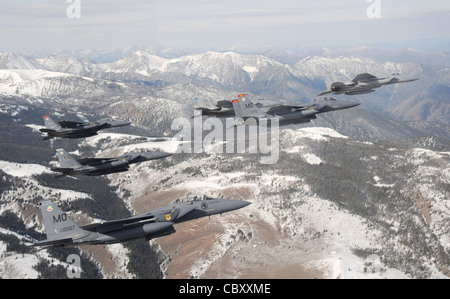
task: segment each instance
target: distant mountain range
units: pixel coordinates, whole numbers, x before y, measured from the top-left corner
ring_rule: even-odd
[[[449,199],[450,128],[449,124],[450,68],[447,53],[429,53],[411,49],[387,51],[361,47],[351,49],[292,52],[271,51],[260,54],[241,54],[233,52],[214,52],[188,53],[183,49],[172,49],[163,53],[143,48],[133,48],[102,52],[92,50],[24,55],[9,52],[0,54],[0,278],[65,278],[68,253],[82,256],[83,278],[374,278],[450,278]],[[53,156],[56,148],[63,147],[76,156],[104,157],[133,150],[158,149],[175,153],[179,141],[174,139],[171,125],[174,118],[192,116],[195,97],[199,95],[214,101],[234,99],[243,92],[250,98],[278,99],[287,103],[309,102],[334,81],[349,81],[362,71],[381,77],[396,72],[421,79],[415,82],[383,87],[368,95],[335,97],[362,103],[359,107],[323,114],[309,124],[288,126],[281,129],[279,159],[276,164],[264,165],[259,162],[262,154],[183,153],[164,160],[143,163],[124,173],[92,178],[63,178],[55,181],[49,168],[57,160]],[[24,243],[43,238],[43,228],[36,204],[44,198],[56,201],[79,222],[86,224],[97,221],[117,219],[159,207],[178,197],[198,193],[251,201],[252,205],[237,212],[178,226],[176,234],[148,242],[143,241],[97,247],[88,246],[81,249],[32,251]],[[111,117],[132,121],[132,125],[84,139],[43,141],[38,130],[43,124],[43,115],[50,115],[56,120],[90,120]]]
[[[364,47],[350,49],[333,51],[322,49],[313,56],[304,57],[295,63],[285,64],[275,59],[286,61],[288,57],[296,57],[292,54],[269,52],[265,55],[207,52],[168,59],[139,50],[112,62],[96,63],[88,58],[74,58],[60,53],[38,58],[11,53],[0,53],[1,83],[0,92],[3,96],[57,98],[59,102],[65,99],[73,104],[87,101],[91,104],[97,100],[103,103],[102,95],[107,97],[106,101],[110,103],[119,98],[134,98],[146,96],[159,96],[162,92],[166,98],[188,108],[191,104],[189,96],[196,96],[189,92],[182,98],[173,96],[179,94],[178,89],[191,89],[195,87],[199,92],[214,95],[213,101],[224,95],[230,94],[230,100],[235,96],[231,94],[246,92],[255,96],[279,99],[292,103],[297,102],[308,102],[335,81],[349,81],[360,73],[366,72],[379,76],[386,76],[396,72],[406,76],[417,77],[421,80],[411,83],[384,87],[371,94],[351,97],[336,96],[361,102],[364,108],[407,122],[416,128],[446,137],[450,137],[448,112],[450,103],[448,99],[448,86],[450,86],[450,68],[444,64],[435,65],[447,61],[447,53],[430,53],[411,49],[391,51],[381,51]],[[144,87],[170,87],[165,90]],[[378,60],[382,58],[391,58],[391,60]]]

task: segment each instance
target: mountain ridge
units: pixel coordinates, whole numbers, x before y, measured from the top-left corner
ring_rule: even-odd
[[[0,225],[1,278],[65,276],[66,253],[45,249],[39,253],[29,252],[23,244],[44,236],[36,205],[42,198],[55,200],[78,221],[83,223],[124,217],[158,207],[188,193],[249,200],[253,205],[233,213],[176,226],[176,234],[148,242],[143,241],[69,251],[82,257],[84,275],[89,278],[375,278],[449,278],[450,274],[449,205],[449,139],[427,134],[420,125],[428,120],[446,129],[448,67],[440,66],[379,62],[371,58],[325,58],[313,55],[302,64],[312,75],[297,77],[294,67],[264,56],[209,52],[173,58],[163,58],[144,52],[135,51],[121,60],[98,64],[83,58],[46,57],[42,58],[0,56],[0,64],[9,68],[0,70]],[[310,124],[280,128],[279,160],[274,164],[260,164],[261,154],[204,152],[196,154],[181,153],[164,160],[138,164],[125,173],[98,178],[54,179],[48,169],[54,162],[54,149],[61,147],[80,156],[104,156],[138,150],[162,149],[176,152],[178,141],[171,138],[178,130],[170,129],[174,117],[192,118],[194,98],[201,94],[212,101],[229,100],[244,92],[250,98],[267,97],[289,103],[308,102],[327,86],[323,69],[338,69],[339,61],[356,63],[338,74],[342,80],[359,71],[389,72],[401,68],[418,72],[421,78],[412,84],[383,88],[368,96],[348,97],[343,99],[362,102],[360,107],[321,115]],[[90,120],[112,117],[130,120],[134,124],[82,140],[43,141],[37,129],[43,126],[42,115],[51,115],[56,120]],[[419,122],[416,129],[391,116],[395,111],[396,117]],[[377,268],[371,266],[372,257],[379,257]],[[422,103],[440,104],[426,110]]]

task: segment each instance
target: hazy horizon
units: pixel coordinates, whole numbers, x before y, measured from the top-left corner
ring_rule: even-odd
[[[156,1],[145,1],[135,0],[124,2],[116,0],[43,0],[39,1],[22,0],[9,2],[3,1],[0,13],[0,37],[2,41],[0,51],[17,51],[21,52],[92,49],[98,50],[119,49],[142,45],[159,49],[175,47],[203,50],[233,49],[292,50],[322,48],[338,49],[359,46],[368,46],[382,49],[409,48],[431,51],[450,51],[450,19],[450,2],[442,0],[421,1],[417,0],[402,1],[398,0],[354,0],[287,1],[250,0],[242,1],[207,0],[187,1],[176,0]]]

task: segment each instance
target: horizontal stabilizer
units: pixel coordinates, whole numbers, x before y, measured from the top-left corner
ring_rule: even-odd
[[[67,239],[52,240],[48,240],[48,239],[36,242],[31,245],[31,246],[36,247],[34,246],[45,247],[51,247],[49,246],[58,247],[62,247],[68,244],[71,244],[73,240],[71,239],[73,238],[65,238]]]

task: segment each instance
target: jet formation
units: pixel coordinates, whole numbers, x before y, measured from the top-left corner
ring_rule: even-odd
[[[213,198],[202,195],[174,201],[170,204],[142,214],[122,219],[107,221],[80,226],[55,204],[49,200],[45,200],[40,203],[40,208],[45,228],[47,239],[34,242],[33,246],[44,247],[62,247],[79,246],[85,244],[111,244],[140,238],[151,239],[175,233],[174,224],[239,209],[251,204],[247,201]],[[418,79],[399,79],[394,75],[384,78],[378,78],[372,75],[365,73],[357,76],[350,83],[334,82],[328,90],[320,93],[318,98],[307,104],[287,105],[277,101],[258,100],[252,101],[242,94],[232,101],[222,100],[214,104],[199,97],[195,99],[196,103],[195,110],[200,111],[200,116],[227,117],[235,117],[243,119],[254,118],[258,121],[262,118],[270,120],[277,119],[281,125],[307,123],[316,118],[318,114],[357,107],[359,103],[344,101],[339,101],[331,97],[322,96],[330,93],[352,95],[369,93],[384,85],[414,81]],[[61,148],[56,151],[60,167],[51,168],[52,171],[61,173],[57,177],[61,177],[69,175],[81,175],[94,176],[126,171],[131,164],[157,159],[164,159],[172,154],[161,152],[143,152],[126,154],[122,156],[109,158],[91,158],[75,159]],[[46,140],[57,137],[64,138],[81,138],[97,135],[98,130],[129,125],[132,123],[122,121],[101,120],[94,122],[83,122],[61,121],[56,123],[45,115],[44,120],[46,128],[39,131],[48,134],[42,139]]]
[[[211,100],[204,99],[202,95],[198,95],[195,99],[195,110],[200,111],[200,115],[217,117],[222,118],[232,117],[236,116],[235,110],[231,100],[221,100],[214,104]],[[263,99],[259,99],[255,105],[260,108],[267,107],[277,106],[282,104],[280,101]]]
[[[79,175],[96,176],[126,171],[129,170],[129,165],[146,161],[161,159],[171,156],[172,154],[164,152],[159,152],[155,151],[149,152],[145,152],[127,153],[122,156],[110,158],[91,158],[75,159],[63,149],[57,149],[56,152],[60,166],[58,167],[51,168],[52,171],[62,173],[54,177],[57,178],[69,175]]]
[[[64,121],[60,121],[57,123],[48,116],[44,116],[45,128],[39,130],[47,135],[43,137],[43,140],[48,140],[56,137],[63,138],[71,138],[69,139],[89,137],[97,135],[99,130],[130,125],[132,123],[120,120],[109,120],[103,119],[98,121],[92,122],[84,122]]]
[[[234,100],[232,102],[236,116],[243,119],[252,118],[260,119],[261,118],[266,118],[269,120],[278,119],[280,125],[298,124],[310,122],[312,119],[316,119],[316,115],[322,113],[352,108],[360,105],[358,103],[347,101],[339,101],[330,97],[318,97],[308,104],[302,105],[279,105],[264,109],[259,107],[245,96],[245,94],[241,94]]]
[[[237,99],[230,101],[224,100],[218,101],[215,105],[211,102],[195,97],[196,105],[194,109],[201,112],[201,115],[217,117],[221,118],[232,117],[244,119],[254,118],[258,121],[261,117],[269,120],[277,118],[280,125],[298,124],[310,122],[312,119],[316,119],[316,114],[356,107],[361,104],[348,101],[339,101],[330,97],[318,97],[308,104],[296,105],[287,105],[275,100],[266,100],[260,99],[256,101],[252,101],[245,96],[245,94],[240,94]]]
[[[356,76],[352,81],[344,83],[342,82],[335,82],[331,84],[330,88],[326,91],[320,93],[319,96],[322,96],[331,93],[338,94],[353,95],[357,95],[371,93],[375,91],[375,89],[385,85],[410,82],[418,80],[418,78],[408,79],[400,78],[398,73],[392,74],[391,76],[379,78],[375,76],[368,73],[364,73]]]
[[[178,199],[166,206],[138,215],[122,219],[101,222],[84,226],[80,226],[64,212],[51,200],[44,200],[39,203],[46,233],[47,239],[34,242],[32,246],[43,247],[67,247],[84,245],[111,244],[141,238],[151,239],[175,233],[174,224],[212,215],[224,213],[242,208],[250,204],[249,202],[236,200],[213,198],[204,195],[183,199]],[[129,170],[129,165],[157,159],[162,159],[173,155],[169,153],[156,151],[127,153],[117,157],[89,158],[76,159],[63,149],[59,148],[55,151],[60,167],[51,167],[52,171],[60,173],[54,178],[77,175],[96,176],[122,172]],[[102,120],[91,123],[85,123],[69,121],[61,121],[57,124],[46,115],[44,119],[46,128],[39,131],[48,134],[42,139],[47,140],[55,137],[66,138],[82,138],[96,135],[99,130],[108,128],[124,126],[132,124],[124,121],[112,121]]]
[[[46,247],[70,247],[84,245],[111,244],[140,238],[144,238],[147,240],[172,234],[176,232],[173,226],[174,224],[217,214],[220,214],[242,208],[250,204],[250,202],[239,200],[222,199],[209,197],[204,196],[196,196],[184,199],[178,199],[167,205],[145,213],[122,219],[95,223],[84,226],[80,226],[56,205],[51,201],[48,200],[40,202],[40,208],[45,228],[47,239],[35,242],[31,246]]]

